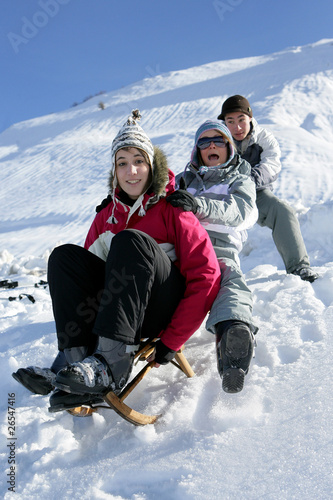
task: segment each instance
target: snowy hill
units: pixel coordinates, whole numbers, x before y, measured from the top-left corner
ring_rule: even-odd
[[[318,43],[265,56],[218,62],[156,76],[98,97],[69,110],[16,124],[0,134],[0,175],[1,197],[0,232],[0,279],[18,280],[22,288],[0,291],[0,372],[2,443],[0,448],[2,483],[0,493],[3,498],[12,498],[7,481],[9,468],[8,394],[15,393],[16,423],[16,497],[24,499],[70,498],[152,500],[268,499],[324,500],[332,497],[333,483],[331,358],[332,353],[333,293],[333,40],[323,40]],[[48,414],[48,397],[31,395],[11,378],[11,373],[19,367],[31,364],[48,367],[56,353],[56,337],[48,289],[34,287],[34,283],[46,278],[47,259],[53,247],[64,242],[82,243],[93,218],[95,205],[106,195],[111,141],[131,110],[138,107],[142,115],[142,126],[155,143],[164,148],[173,171],[180,172],[188,161],[196,128],[207,118],[217,119],[224,98],[236,93],[247,95],[258,122],[272,131],[281,144],[283,168],[275,187],[275,194],[291,203],[297,211],[311,263],[321,277],[313,284],[302,282],[297,276],[286,275],[268,229],[254,226],[241,255],[241,264],[254,296],[254,315],[259,327],[256,354],[243,391],[237,395],[223,394],[216,367],[213,339],[203,326],[187,343],[186,354],[196,373],[194,379],[187,379],[170,366],[154,369],[131,397],[133,406],[147,413],[163,413],[156,425],[137,428],[125,422],[112,411],[104,410],[88,419],[75,419],[67,413]],[[37,301],[7,299],[22,293],[32,294]],[[97,104],[102,100],[106,107],[102,111]]]

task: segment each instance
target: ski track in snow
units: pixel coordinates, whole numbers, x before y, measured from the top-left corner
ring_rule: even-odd
[[[14,125],[0,135],[0,181],[3,204],[0,219],[0,261],[1,279],[19,280],[20,288],[0,291],[0,331],[1,493],[4,499],[14,498],[6,485],[8,468],[8,394],[15,393],[17,478],[15,496],[24,499],[72,498],[151,500],[209,500],[215,498],[326,500],[332,496],[332,403],[331,376],[333,301],[333,185],[332,178],[333,92],[331,63],[333,42],[329,40],[263,57],[219,62],[155,77],[106,95],[104,111],[98,110],[96,98],[74,109]],[[103,409],[89,418],[75,418],[65,412],[54,414],[48,413],[48,397],[32,395],[12,379],[11,373],[20,367],[30,365],[49,366],[57,352],[55,330],[48,289],[33,287],[40,280],[46,280],[47,259],[54,246],[67,242],[82,244],[94,214],[94,207],[106,196],[111,140],[132,109],[139,106],[143,117],[142,126],[167,153],[173,170],[180,173],[188,160],[195,130],[205,119],[217,117],[223,99],[236,92],[248,95],[259,123],[271,129],[281,144],[283,168],[275,188],[275,193],[295,207],[312,265],[321,277],[313,284],[302,282],[297,276],[287,275],[267,228],[253,227],[241,254],[241,264],[254,298],[254,316],[259,328],[255,356],[243,391],[237,395],[223,394],[216,368],[214,338],[203,326],[188,342],[185,353],[196,374],[191,380],[169,365],[151,371],[127,400],[139,412],[162,414],[155,425],[134,428],[111,410]],[[35,304],[26,299],[9,301],[8,297],[26,293],[34,295]]]

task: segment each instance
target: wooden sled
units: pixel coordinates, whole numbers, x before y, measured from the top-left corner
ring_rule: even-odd
[[[90,416],[95,412],[96,412],[98,408],[94,407],[86,406],[82,406],[78,407],[65,410],[72,415],[78,417],[85,417]]]
[[[108,408],[112,409],[119,415],[127,421],[138,426],[142,426],[155,423],[160,415],[146,415],[135,410],[123,402],[140,382],[149,372],[154,367],[154,361],[148,363],[146,361],[153,352],[155,347],[156,339],[141,341],[139,349],[135,356],[135,362],[143,361],[146,362],[145,366],[139,372],[124,388],[117,396],[112,390],[103,397],[108,406],[94,406],[96,407],[83,406],[67,410],[71,415],[81,417],[90,416],[100,408]],[[179,369],[188,377],[194,376],[194,372],[183,353],[184,345],[176,354],[174,359],[170,362]]]

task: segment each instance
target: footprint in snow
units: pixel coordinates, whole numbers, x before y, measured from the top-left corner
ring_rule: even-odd
[[[307,325],[303,325],[301,329],[301,333],[300,334],[303,341],[306,342],[312,341],[313,342],[318,342],[322,340],[324,336],[324,332],[320,329],[319,325],[315,324],[311,324]]]
[[[280,345],[282,346],[278,346],[278,353],[280,358],[281,364],[290,364],[296,362],[299,358],[301,353],[299,348],[297,348],[285,345],[286,346]]]

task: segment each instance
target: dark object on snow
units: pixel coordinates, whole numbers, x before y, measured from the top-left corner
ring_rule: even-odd
[[[44,289],[47,288],[48,284],[48,282],[43,280],[38,281],[40,282],[34,284],[34,287],[37,288],[43,287]]]
[[[35,303],[35,300],[33,296],[32,295],[23,293],[16,297],[11,296],[9,297],[8,298],[9,301],[13,301],[18,299],[21,300],[25,297],[26,297],[33,303]]]
[[[4,280],[0,281],[0,288],[4,288],[9,289],[16,288],[18,285],[18,281],[17,281]]]

